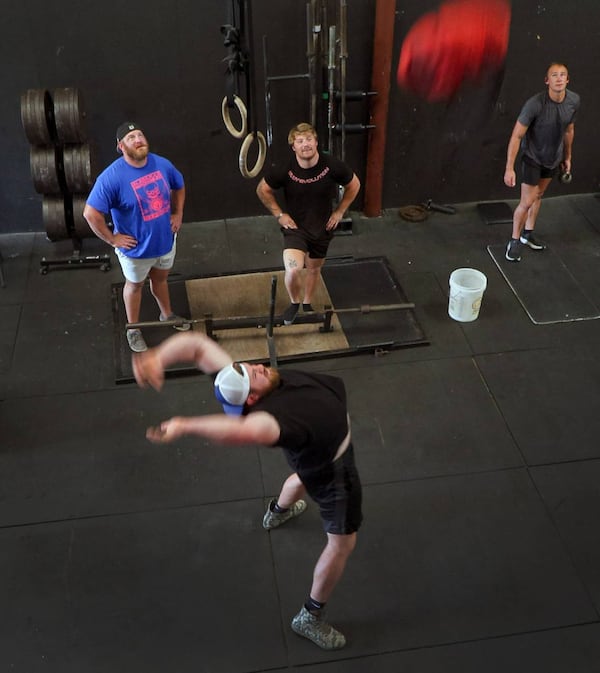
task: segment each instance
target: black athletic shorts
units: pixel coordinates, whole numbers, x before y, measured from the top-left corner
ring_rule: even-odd
[[[324,469],[308,474],[297,473],[306,488],[308,495],[318,504],[325,532],[340,535],[346,535],[356,532],[360,527],[362,520],[362,489],[359,475],[355,464],[353,447],[351,442],[343,455]]]
[[[523,156],[522,161],[522,182],[531,186],[537,186],[542,178],[552,178],[558,173],[558,167],[551,169],[538,164],[527,156]]]
[[[284,229],[282,226],[281,230],[283,234],[283,245],[284,249],[293,249],[300,250],[308,254],[311,259],[325,259],[329,245],[334,234],[326,231],[323,235],[316,239],[308,236],[301,229]]]

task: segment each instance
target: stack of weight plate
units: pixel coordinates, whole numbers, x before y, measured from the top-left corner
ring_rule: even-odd
[[[30,168],[35,191],[43,195],[42,212],[45,229],[49,240],[56,241],[72,238],[80,239],[94,236],[82,214],[86,198],[95,178],[90,145],[86,142],[85,115],[79,90],[72,88],[59,88],[50,91],[43,89],[28,89],[21,97],[21,119],[26,136],[30,143]]]

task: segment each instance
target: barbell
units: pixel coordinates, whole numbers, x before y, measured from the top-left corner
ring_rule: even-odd
[[[211,313],[202,318],[184,319],[184,318],[161,321],[152,321],[128,323],[125,329],[136,329],[150,327],[181,326],[185,324],[204,324],[209,334],[215,331],[230,329],[253,328],[260,328],[270,325],[270,316],[237,316],[226,318],[213,318]],[[334,314],[364,314],[411,309],[415,308],[415,304],[411,302],[376,305],[365,304],[357,307],[337,308],[325,305],[322,311],[315,311],[298,315],[293,324],[310,324],[323,323],[323,331],[331,331],[331,319]],[[280,327],[283,323],[282,316],[273,318],[273,324]]]

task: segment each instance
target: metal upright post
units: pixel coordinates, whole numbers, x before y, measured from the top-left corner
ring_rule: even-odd
[[[346,126],[346,74],[348,53],[347,48],[347,7],[346,0],[340,0],[340,53],[339,57],[340,61],[340,93],[341,97],[340,104],[340,112],[341,140],[340,158],[343,162],[345,158]]]
[[[335,77],[336,64],[335,63],[336,41],[336,26],[332,24],[329,28],[328,61],[328,105],[327,114],[328,136],[328,149],[329,153],[334,154],[333,140],[334,122]]]
[[[0,287],[4,288],[6,286],[3,267],[3,258],[1,250],[0,253]]]

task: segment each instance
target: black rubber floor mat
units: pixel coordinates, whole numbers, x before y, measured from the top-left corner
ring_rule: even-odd
[[[585,294],[577,280],[556,252],[549,248],[539,252],[523,250],[521,263],[510,262],[505,259],[505,244],[488,246],[488,251],[510,287],[534,324],[544,324],[588,320],[600,318],[600,308]]]
[[[371,305],[394,305],[409,302],[403,290],[383,257],[375,257],[323,265],[322,274],[336,309],[343,309],[363,306],[366,312]],[[417,320],[413,309],[352,313],[339,313],[339,318],[352,348],[363,348],[370,344],[383,347],[398,347],[402,345],[412,345],[426,342],[425,336]]]
[[[485,224],[492,225],[492,224],[509,223],[513,221],[513,213],[509,205],[505,202],[485,202],[477,204],[477,208],[480,215]]]

